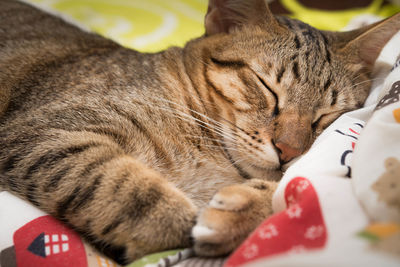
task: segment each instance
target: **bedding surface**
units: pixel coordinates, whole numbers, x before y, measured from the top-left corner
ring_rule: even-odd
[[[174,264],[181,266],[292,266],[400,266],[400,260],[400,141],[400,88],[400,33],[386,46],[376,65],[373,89],[364,108],[344,115],[328,128],[317,140],[309,152],[291,167],[287,171],[274,197],[274,207],[275,215],[265,221],[229,258],[207,259],[193,257],[192,250],[174,250],[148,256],[128,266],[139,267],[146,265],[169,266]],[[187,40],[203,34],[203,18],[207,4],[207,0],[112,0],[30,0],[34,3],[62,14],[101,34],[109,37],[124,45],[143,51],[157,51],[173,45],[182,46]],[[96,252],[76,234],[51,217],[5,191],[0,193],[0,267],[29,266],[118,266]]]

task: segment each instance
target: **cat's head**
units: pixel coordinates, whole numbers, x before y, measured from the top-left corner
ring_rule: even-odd
[[[262,178],[269,172],[269,178],[278,177],[282,165],[307,151],[317,136],[331,123],[343,113],[361,107],[369,92],[372,67],[385,43],[400,29],[400,14],[383,22],[347,33],[321,32],[301,22],[281,17],[274,17],[263,0],[210,0],[208,12],[205,19],[206,37],[192,42],[188,45],[199,63],[192,59],[187,60],[192,70],[192,77],[201,94],[209,116],[218,122],[217,126],[222,135],[222,141],[227,154],[243,175]]]

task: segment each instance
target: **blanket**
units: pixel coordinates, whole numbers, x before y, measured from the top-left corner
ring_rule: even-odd
[[[399,140],[400,122],[400,66],[400,33],[386,45],[376,65],[373,88],[364,108],[344,115],[332,124],[316,141],[308,153],[287,170],[273,198],[274,215],[261,224],[229,258],[205,259],[195,257],[190,249],[169,251],[145,257],[129,265],[133,267],[147,266],[169,266],[175,264],[179,266],[243,266],[399,266],[400,262],[400,144]],[[131,1],[129,12],[124,12],[122,6],[128,2],[124,0],[112,1],[86,0],[78,4],[82,6],[92,6],[91,10],[73,8],[79,2],[73,0],[33,0],[70,14],[75,19],[85,23],[88,27],[140,50],[153,51],[172,45],[181,45],[186,39],[202,34],[202,22],[197,15],[205,11],[206,1],[148,1],[134,7],[139,1]],[[97,253],[75,233],[53,218],[7,192],[0,192],[0,267],[27,266],[117,266],[114,262]],[[154,15],[155,26],[147,28],[147,32],[132,32],[135,24],[128,25],[126,19],[131,11],[139,17],[149,15],[142,12],[148,3],[165,15]],[[181,35],[181,31],[187,31],[180,23],[190,27],[192,36]],[[162,26],[169,25],[168,21],[175,21],[174,29]],[[94,15],[108,10],[112,14],[100,16]],[[149,34],[166,30],[167,34],[155,35]],[[174,20],[166,14],[176,14]],[[119,12],[126,15],[117,18]]]

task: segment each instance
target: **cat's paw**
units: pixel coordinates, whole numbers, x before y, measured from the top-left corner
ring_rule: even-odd
[[[271,204],[272,195],[276,188],[277,182],[270,182],[254,179],[246,183],[225,187],[218,192],[200,214],[198,218],[197,223],[192,230],[192,235],[194,239],[194,249],[197,255],[202,256],[214,256],[225,255],[232,251],[267,217],[272,213],[272,202]]]

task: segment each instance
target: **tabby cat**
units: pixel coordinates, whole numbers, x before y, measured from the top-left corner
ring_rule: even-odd
[[[306,151],[321,131],[344,112],[361,107],[369,91],[372,66],[383,46],[400,27],[400,15],[359,30],[343,33],[321,32],[301,22],[282,17],[274,17],[263,0],[211,0],[205,20],[206,35],[189,42],[184,48],[173,47],[160,53],[146,54],[124,48],[112,41],[80,29],[29,5],[15,0],[0,0],[0,187],[13,193],[54,216],[74,229],[103,252],[119,262],[127,262],[149,253],[172,248],[193,246],[198,255],[210,256],[228,254],[271,212],[271,196],[287,164]]]

